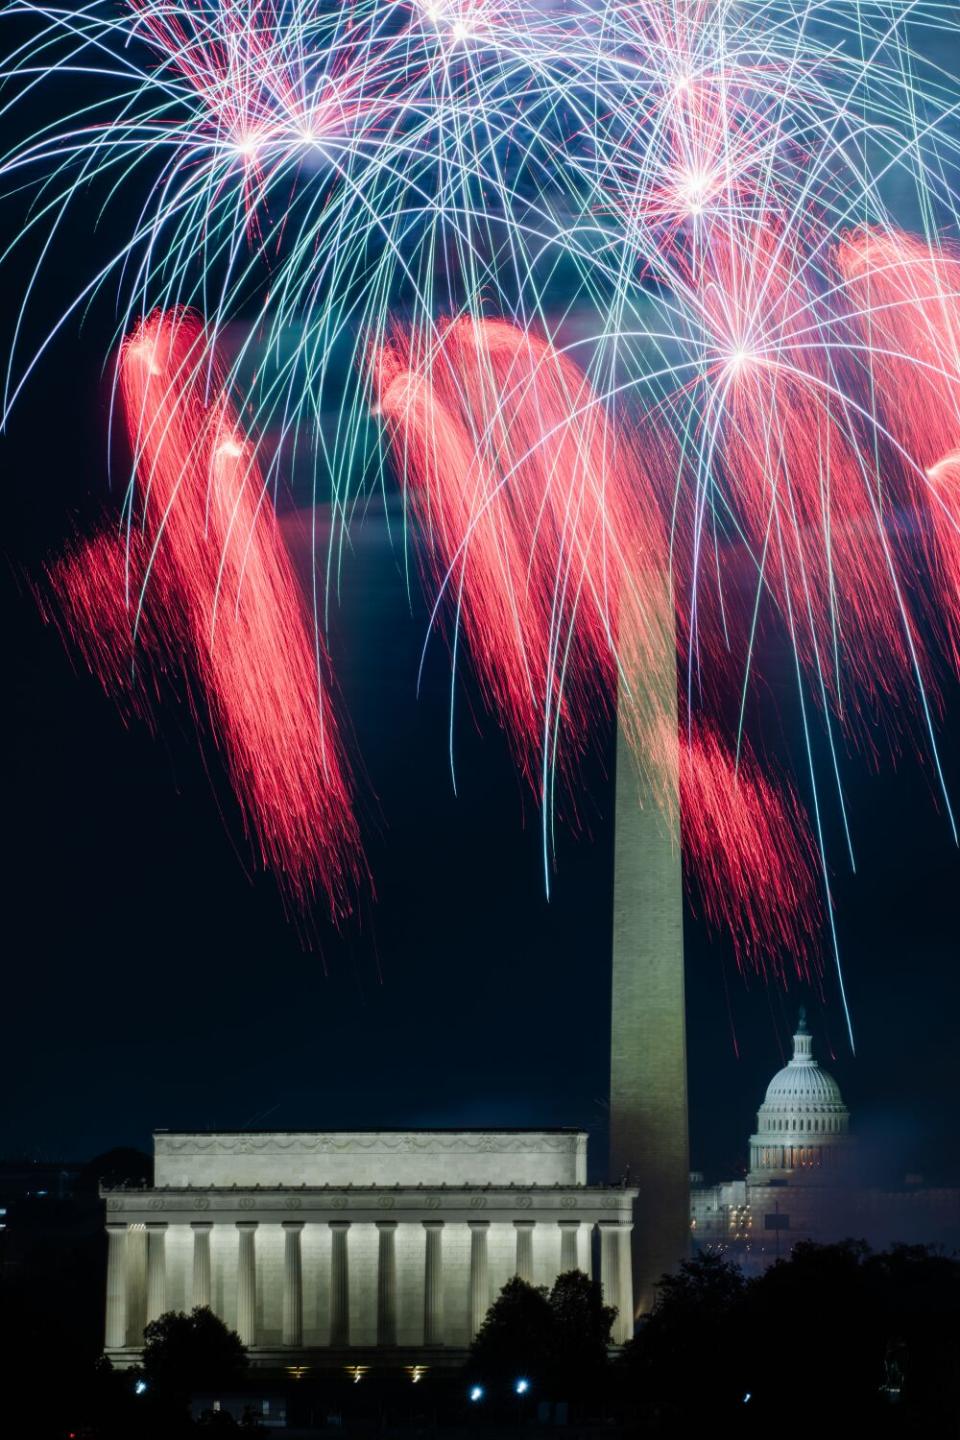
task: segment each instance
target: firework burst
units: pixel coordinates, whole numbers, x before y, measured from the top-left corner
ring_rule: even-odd
[[[312,621],[319,635],[356,498],[389,480],[388,448],[419,537],[426,583],[468,650],[550,822],[558,767],[567,785],[598,711],[642,687],[679,645],[685,760],[657,761],[670,751],[654,704],[628,705],[621,717],[638,753],[718,817],[711,843],[745,857],[765,849],[762,825],[734,834],[718,822],[736,783],[758,798],[765,784],[742,730],[763,627],[778,629],[793,647],[803,731],[824,727],[837,801],[846,824],[836,730],[863,744],[875,709],[886,713],[891,740],[917,717],[936,768],[937,665],[960,652],[958,261],[939,237],[956,227],[955,77],[943,63],[960,38],[953,12],[931,0],[905,6],[882,0],[705,0],[531,5],[519,0],[435,0],[331,6],[316,0],[145,0],[66,11],[17,0],[4,12],[31,31],[5,65],[9,111],[67,74],[89,87],[89,101],[15,144],[0,161],[7,185],[37,184],[36,203],[20,241],[39,255],[9,356],[6,414],[46,343],[28,344],[31,297],[66,218],[91,187],[107,205],[137,200],[116,256],[84,285],[74,309],[109,282],[119,288],[119,330],[133,334],[142,314],[191,306],[204,313],[210,353],[228,322],[244,319],[224,386],[260,434],[277,437],[261,483],[293,448],[335,514]],[[787,790],[759,807],[808,854],[796,801]],[[805,781],[829,905],[821,791],[810,743]],[[759,950],[762,925],[732,908],[725,919]],[[216,465],[203,469],[213,512],[219,483]],[[771,920],[770,946],[787,944],[790,927]]]

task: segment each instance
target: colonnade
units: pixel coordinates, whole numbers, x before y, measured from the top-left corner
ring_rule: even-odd
[[[599,1221],[601,1240],[601,1274],[605,1301],[618,1307],[613,1340],[622,1344],[633,1331],[633,1299],[629,1221]],[[121,1349],[127,1344],[128,1273],[136,1262],[133,1228],[108,1222],[106,1349]],[[330,1233],[329,1346],[339,1348],[350,1346],[350,1219],[325,1221]],[[444,1343],[444,1220],[422,1220],[424,1233],[423,1345],[437,1347]],[[283,1221],[282,1345],[294,1349],[303,1347],[303,1269],[301,1239],[304,1221]],[[375,1221],[377,1233],[376,1344],[385,1348],[397,1345],[397,1297],[396,1220]],[[256,1250],[259,1221],[233,1221],[237,1236],[237,1331],[245,1346],[256,1345],[257,1281]],[[488,1251],[489,1220],[467,1221],[470,1241],[466,1312],[470,1337],[477,1333],[491,1303]],[[146,1223],[146,1319],[148,1323],[166,1310],[166,1222]],[[194,1221],[191,1306],[212,1306],[211,1223]],[[514,1220],[516,1239],[515,1273],[527,1281],[534,1279],[533,1242],[537,1220]],[[581,1221],[565,1219],[555,1222],[560,1232],[560,1273],[577,1268]],[[588,1241],[593,1222],[586,1222]]]

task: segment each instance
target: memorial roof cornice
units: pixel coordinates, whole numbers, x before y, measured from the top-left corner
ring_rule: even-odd
[[[359,1185],[348,1182],[310,1185],[305,1182],[298,1185],[286,1184],[266,1185],[259,1183],[199,1184],[147,1186],[100,1186],[100,1196],[116,1193],[134,1195],[147,1195],[157,1193],[197,1194],[204,1193],[314,1193],[320,1195],[331,1193],[344,1193],[357,1196],[390,1193],[424,1194],[428,1193],[453,1194],[461,1192],[488,1192],[521,1194],[531,1192],[546,1194],[568,1191],[617,1193],[625,1195],[638,1194],[637,1190],[619,1184],[568,1182],[537,1182],[429,1183],[417,1182],[377,1183]]]
[[[180,1130],[160,1127],[153,1130],[151,1134],[182,1138],[189,1136],[226,1136],[269,1137],[290,1135],[331,1136],[376,1135],[436,1135],[447,1136],[470,1135],[566,1135],[587,1137],[589,1132],[579,1127],[538,1126],[526,1127],[499,1126],[495,1127],[457,1126],[429,1127],[397,1127],[380,1126],[325,1130],[291,1128],[268,1130],[234,1129],[225,1128]]]
[[[148,1217],[161,1212],[184,1215],[195,1212],[226,1217],[233,1213],[240,1216],[259,1211],[275,1214],[346,1218],[358,1214],[372,1218],[383,1214],[412,1219],[453,1214],[465,1218],[553,1215],[574,1218],[583,1213],[630,1212],[638,1191],[617,1185],[552,1184],[546,1185],[381,1185],[263,1186],[238,1184],[213,1186],[163,1186],[140,1189],[99,1187],[109,1216],[117,1212]]]

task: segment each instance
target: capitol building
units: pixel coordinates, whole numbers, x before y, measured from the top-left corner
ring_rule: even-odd
[[[827,1243],[851,1236],[881,1247],[894,1243],[927,1243],[935,1237],[960,1246],[960,1193],[954,1189],[925,1187],[920,1176],[907,1176],[902,1186],[894,1189],[863,1184],[849,1111],[835,1079],[821,1068],[814,1056],[812,1038],[801,1008],[790,1061],[771,1080],[758,1113],[756,1131],[749,1139],[749,1167],[744,1178],[706,1186],[698,1173],[691,1176],[691,1232],[694,1249],[724,1252],[750,1274],[787,1255],[798,1239]]]
[[[587,1184],[587,1134],[576,1130],[462,1131],[155,1133],[155,1184],[145,1189],[102,1189],[108,1234],[105,1354],[122,1368],[139,1362],[145,1325],[167,1311],[208,1305],[247,1345],[252,1363],[273,1368],[403,1366],[412,1371],[460,1363],[500,1288],[514,1275],[549,1287],[560,1273],[576,1269],[592,1275],[596,1257],[605,1300],[618,1308],[613,1340],[621,1344],[633,1333],[632,1229],[636,1189]]]

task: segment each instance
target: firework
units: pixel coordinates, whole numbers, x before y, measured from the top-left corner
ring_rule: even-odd
[[[960,665],[960,257],[950,247],[938,247],[906,234],[862,231],[845,236],[837,251],[862,338],[862,356],[891,441],[892,501],[914,518],[929,563],[928,612],[934,624],[945,628],[955,666]]]
[[[556,766],[571,779],[596,714],[619,688],[623,723],[652,777],[674,775],[649,679],[680,644],[682,726],[692,763],[718,778],[731,764],[760,812],[775,816],[742,731],[762,626],[777,626],[793,649],[821,871],[828,872],[812,726],[822,725],[851,851],[835,725],[863,744],[878,708],[898,727],[920,716],[936,764],[934,658],[920,641],[915,612],[921,604],[958,654],[956,260],[933,235],[956,220],[953,78],[941,59],[958,21],[932,0],[898,9],[882,0],[705,0],[533,7],[510,0],[438,0],[329,6],[318,0],[148,0],[68,12],[16,0],[7,13],[37,26],[6,63],[13,109],[53,76],[91,77],[93,98],[0,157],[0,174],[13,186],[39,180],[38,201],[21,238],[40,255],[9,354],[5,414],[42,349],[27,344],[29,306],[50,246],[86,191],[137,196],[137,217],[114,258],[84,286],[75,307],[115,280],[124,331],[155,308],[195,305],[209,320],[192,369],[209,372],[219,330],[241,312],[248,324],[224,383],[241,413],[309,465],[316,499],[331,499],[334,522],[317,589],[334,590],[356,497],[388,481],[371,403],[385,420],[433,599],[462,633],[523,771],[551,810]],[[214,653],[233,568],[231,526],[210,532],[225,552],[193,650]],[[211,516],[253,458],[227,451],[201,464]],[[911,240],[895,225],[893,200],[922,217],[929,234]],[[204,386],[177,388],[187,433]],[[904,543],[903,508],[920,514],[921,545]],[[160,551],[152,541],[142,594],[159,573]],[[789,829],[797,802],[784,789],[779,816]],[[735,855],[755,848],[720,826]],[[723,735],[730,704],[739,714],[735,734]]]
[[[875,702],[892,691],[900,697],[911,684],[911,618],[905,609],[877,471],[857,424],[857,411],[842,389],[828,347],[808,344],[811,331],[829,334],[829,320],[816,325],[821,301],[791,274],[793,256],[782,235],[756,223],[740,236],[735,250],[721,230],[710,247],[720,349],[728,355],[720,381],[724,388],[719,457],[726,470],[732,502],[768,589],[814,682],[815,692],[825,694],[844,717],[855,719],[859,697]],[[762,306],[765,327],[757,345],[749,320]]]
[[[684,865],[695,892],[700,894],[705,918],[714,928],[732,935],[737,956],[761,968],[768,966],[783,979],[790,965],[797,976],[808,980],[818,957],[822,915],[816,886],[817,856],[806,820],[790,787],[774,785],[747,752],[735,763],[717,736],[703,727],[693,737],[680,739],[678,762]]]
[[[577,754],[589,741],[599,709],[610,709],[619,684],[619,721],[632,743],[650,794],[667,813],[680,804],[686,865],[709,922],[731,933],[738,955],[761,965],[765,954],[794,956],[801,974],[816,951],[817,906],[812,843],[792,793],[779,794],[746,753],[736,765],[713,733],[677,734],[670,695],[675,689],[675,656],[666,579],[667,545],[650,478],[634,447],[611,426],[581,371],[543,339],[503,323],[460,322],[443,329],[439,345],[417,367],[408,338],[398,334],[374,362],[378,394],[394,438],[394,450],[433,555],[437,588],[448,591],[487,694],[533,783],[543,786],[552,767],[544,762],[561,729]]]
[[[170,613],[172,598],[159,573],[155,578],[149,607],[140,614],[136,644],[134,636],[136,613],[136,587],[143,579],[146,556],[141,535],[134,533],[127,543],[122,535],[105,528],[88,538],[77,539],[47,570],[47,584],[36,591],[46,621],[56,624],[69,651],[77,655],[127,719],[135,718],[155,727],[155,712],[151,700],[164,665],[170,658],[170,648],[163,636],[178,628]],[[154,627],[154,616],[164,621],[161,628]]]
[[[273,868],[285,893],[302,909],[318,889],[326,893],[335,916],[349,911],[362,866],[347,769],[324,677],[328,661],[317,647],[258,467],[255,446],[241,431],[209,368],[202,326],[188,314],[154,314],[129,337],[120,356],[120,388],[139,489],[135,500],[143,523],[126,538],[104,532],[74,548],[50,569],[52,586],[70,643],[124,709],[151,719],[149,679],[171,668],[199,682],[216,740],[222,745],[235,792],[263,864]]]
[[[571,360],[533,332],[502,322],[461,320],[442,328],[437,345],[421,356],[413,338],[396,333],[374,362],[379,405],[393,433],[393,447],[427,546],[437,590],[450,591],[492,707],[501,718],[528,778],[543,794],[561,738],[575,757],[586,747],[597,710],[609,704],[619,662],[629,666],[634,698],[632,729],[648,768],[656,769],[654,734],[661,718],[654,710],[645,723],[640,717],[654,690],[645,682],[661,667],[669,634],[666,535],[635,448],[612,426],[583,374]]]

